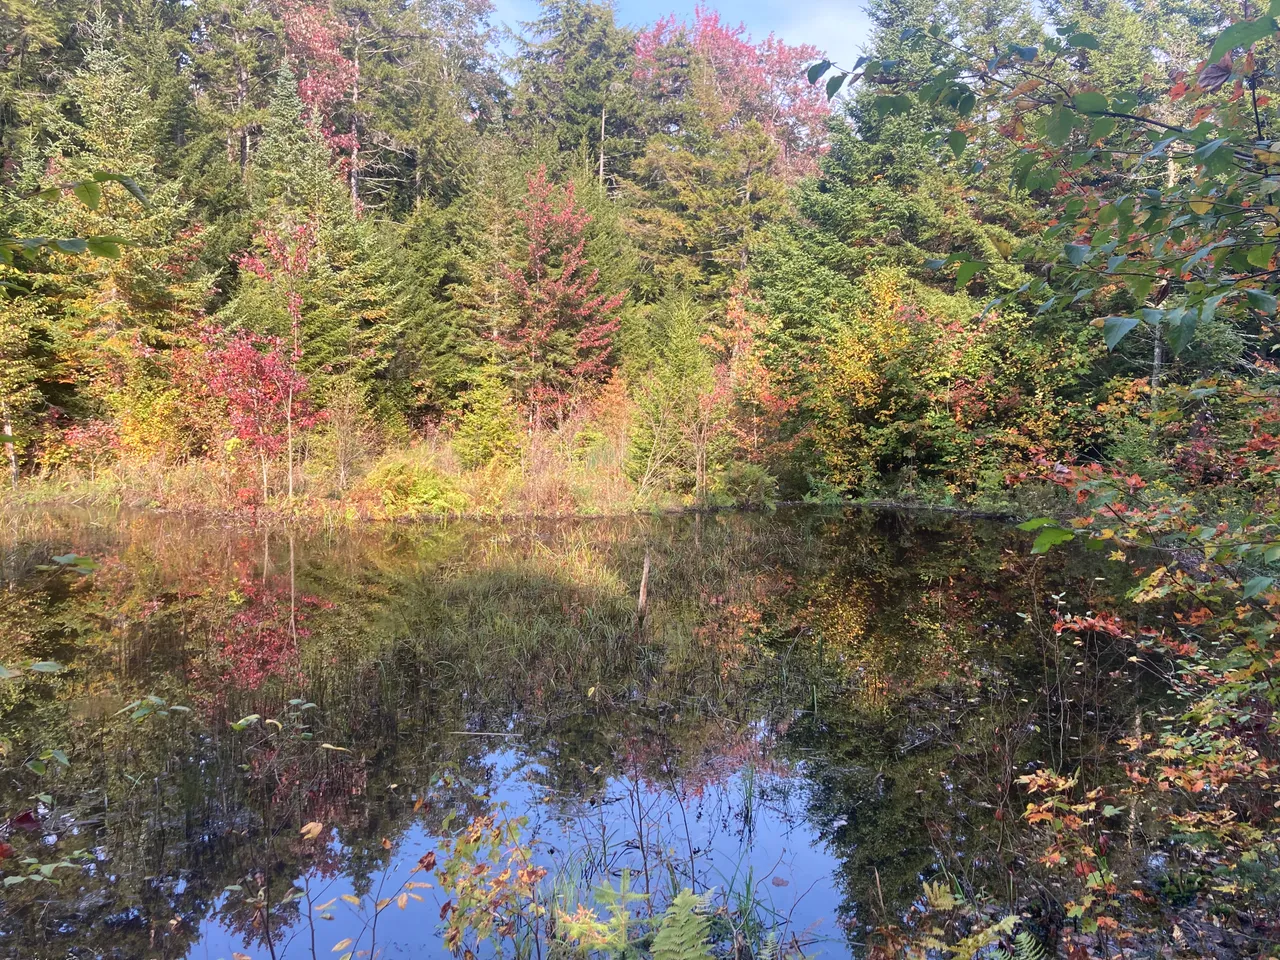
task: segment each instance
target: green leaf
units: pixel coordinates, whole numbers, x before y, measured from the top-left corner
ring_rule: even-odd
[[[86,252],[87,248],[87,241],[81,238],[66,238],[64,239],[56,239],[51,241],[53,246],[65,253],[72,254],[82,254]]]
[[[20,676],[20,672],[12,669],[0,663],[0,680],[7,680],[16,678]]]
[[[1277,308],[1277,299],[1275,295],[1263,290],[1249,289],[1246,293],[1247,301],[1250,307],[1263,313],[1270,315],[1275,313]]]
[[[911,109],[913,102],[910,96],[903,94],[895,95],[877,96],[873,102],[873,107],[880,116],[903,113]]]
[[[1253,20],[1246,20],[1235,23],[1225,29],[1216,39],[1207,59],[1212,64],[1236,48],[1247,48],[1277,31],[1276,20],[1268,16]]]
[[[1074,266],[1080,267],[1085,261],[1090,251],[1089,245],[1085,244],[1071,243],[1064,246],[1064,251],[1069,262]]]
[[[816,84],[819,79],[832,65],[829,60],[824,59],[808,67],[807,73],[808,82],[812,85]]]
[[[89,209],[94,210],[98,208],[102,194],[102,189],[98,182],[90,180],[76,183],[72,188],[72,193]]]
[[[1221,172],[1230,167],[1232,160],[1232,151],[1228,145],[1229,141],[1224,138],[1218,138],[1203,144],[1195,150],[1193,156],[1196,162],[1205,166],[1207,172],[1212,174]]]
[[[947,143],[956,159],[959,160],[963,153],[967,144],[967,135],[963,132],[958,130],[954,130],[947,136]]]
[[[30,669],[37,672],[46,673],[57,673],[63,671],[64,667],[59,663],[52,661],[41,661],[31,664]]]
[[[1101,113],[1109,109],[1108,101],[1103,94],[1095,92],[1082,92],[1077,94],[1072,98],[1076,109],[1086,113]]]
[[[121,253],[120,245],[108,239],[97,237],[86,238],[86,246],[88,251],[96,256],[115,259],[119,257]]]
[[[1070,135],[1075,123],[1075,117],[1072,111],[1060,105],[1052,109],[1045,119],[1045,134],[1052,145],[1059,146],[1064,144]]]
[[[1017,529],[1023,531],[1031,532],[1051,525],[1056,526],[1060,526],[1057,520],[1047,517],[1042,517],[1029,520],[1017,525]]]
[[[1164,323],[1165,329],[1165,339],[1176,357],[1192,340],[1199,320],[1200,312],[1195,309],[1168,310]]]
[[[1072,35],[1067,38],[1067,43],[1073,47],[1094,50],[1099,49],[1099,44],[1096,38],[1092,34],[1080,32]]]
[[[1029,62],[1035,60],[1038,55],[1038,48],[1033,45],[1021,46],[1023,45],[1013,45],[1010,49],[1012,53],[1020,59]]]
[[[1045,526],[1036,537],[1031,550],[1032,554],[1042,554],[1057,545],[1074,540],[1076,534],[1059,526]]]
[[[1242,598],[1248,600],[1260,595],[1271,588],[1275,583],[1275,579],[1271,577],[1259,576],[1248,581],[1244,586]]]
[[[1090,137],[1091,141],[1096,141],[1104,139],[1109,136],[1114,131],[1116,124],[1115,118],[1107,116],[1102,116],[1094,120],[1090,132]]]
[[[31,760],[26,763],[25,766],[37,775],[42,776],[47,772],[47,766],[43,761],[37,760]]]
[[[956,280],[956,290],[963,289],[976,274],[987,265],[982,261],[972,260],[960,264],[957,269]]]
[[[826,95],[829,100],[835,96],[848,78],[849,74],[842,73],[835,75],[828,79],[826,86]]]
[[[1109,350],[1114,350],[1117,344],[1138,325],[1139,320],[1135,318],[1115,316],[1104,318],[1103,329],[1104,340]]]
[[[1270,243],[1250,248],[1247,255],[1247,261],[1250,265],[1260,269],[1268,267],[1276,249],[1276,244]]]

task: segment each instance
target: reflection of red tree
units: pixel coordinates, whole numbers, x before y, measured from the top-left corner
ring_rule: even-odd
[[[212,635],[210,671],[203,671],[205,680],[211,679],[210,673],[223,684],[242,689],[257,689],[270,678],[301,682],[299,641],[310,635],[305,624],[308,610],[325,605],[319,598],[307,595],[293,596],[288,580],[282,578],[265,583],[249,580],[240,582],[237,589],[243,598],[241,605],[221,624],[215,626]]]

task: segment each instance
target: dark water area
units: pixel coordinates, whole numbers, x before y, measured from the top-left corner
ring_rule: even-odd
[[[1002,889],[1024,856],[1015,778],[1040,767],[1112,776],[1115,742],[1130,729],[1146,692],[1123,644],[1054,633],[1057,615],[1117,608],[1123,568],[1094,553],[1029,554],[1028,537],[1001,525],[921,515],[793,510],[758,514],[324,530],[250,529],[166,516],[26,513],[6,518],[0,540],[0,664],[58,663],[62,670],[23,669],[0,681],[0,897],[0,956],[147,958],[449,957],[440,909],[450,897],[421,862],[482,817],[509,827],[543,870],[538,896],[548,916],[603,910],[601,890],[629,886],[635,915],[660,910],[681,888],[707,894],[731,938],[774,936],[811,956],[856,957],[876,916],[905,912],[940,871],[975,888]],[[649,559],[647,615],[637,615],[646,554]],[[503,952],[551,955],[527,939]],[[49,880],[6,881],[41,870]]]

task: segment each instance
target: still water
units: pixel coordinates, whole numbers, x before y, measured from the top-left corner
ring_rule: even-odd
[[[704,895],[723,951],[769,942],[804,956],[856,957],[869,927],[919,901],[922,881],[943,873],[961,885],[1003,884],[1021,856],[1015,778],[1041,765],[1100,775],[1143,694],[1120,646],[1056,636],[1056,615],[1116,607],[1116,569],[1095,554],[1029,555],[1027,537],[1000,525],[918,515],[793,509],[780,513],[352,529],[264,529],[156,515],[24,514],[5,518],[0,553],[0,664],[27,667],[0,681],[0,875],[49,877],[9,882],[0,893],[0,956],[150,958],[450,957],[445,918],[464,898],[439,875],[472,827],[503,831],[496,862],[475,874],[486,882],[504,868],[529,870],[531,900],[488,901],[497,947],[482,922],[463,930],[456,950],[546,956],[571,915],[604,917],[621,889],[639,930],[683,888]],[[637,609],[648,557],[647,609]]]

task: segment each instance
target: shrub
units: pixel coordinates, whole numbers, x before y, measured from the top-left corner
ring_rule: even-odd
[[[712,482],[713,499],[717,502],[729,505],[771,509],[776,506],[778,498],[778,482],[763,466],[734,460],[714,475]]]
[[[487,366],[482,372],[479,381],[461,397],[463,409],[452,438],[452,447],[460,463],[466,468],[471,469],[497,463],[505,465],[514,461],[519,455],[520,437],[516,408],[509,392],[502,384],[495,369]]]
[[[379,513],[388,518],[415,518],[419,517],[457,515],[468,508],[469,500],[453,481],[429,463],[399,455],[382,460],[359,484],[357,499],[376,500],[380,506]]]

